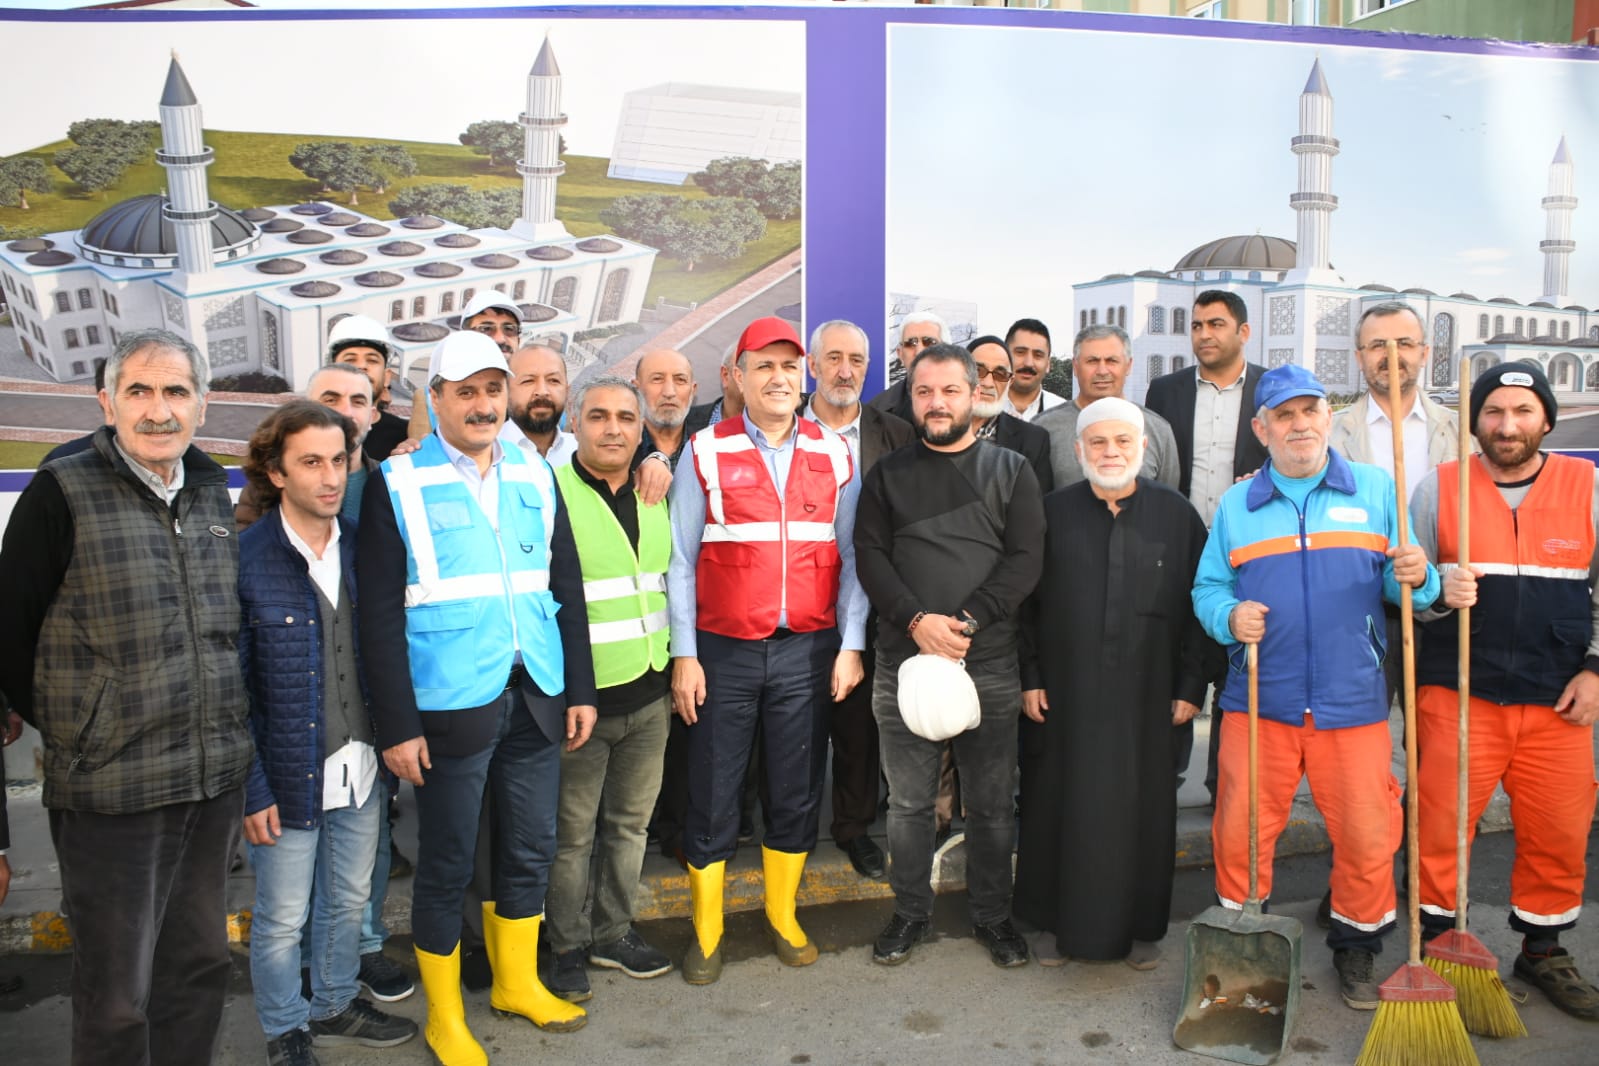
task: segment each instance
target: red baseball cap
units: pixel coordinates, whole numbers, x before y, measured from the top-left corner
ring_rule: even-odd
[[[763,317],[749,324],[738,339],[736,353],[758,350],[777,342],[787,342],[793,345],[800,354],[804,354],[805,348],[793,326],[780,317]]]

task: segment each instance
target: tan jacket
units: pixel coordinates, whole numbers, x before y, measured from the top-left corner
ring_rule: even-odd
[[[1354,403],[1334,416],[1329,435],[1329,446],[1351,461],[1373,464],[1367,427],[1370,393],[1366,392]],[[1428,456],[1430,467],[1458,458],[1458,419],[1455,412],[1429,399],[1424,391],[1418,391],[1417,400],[1425,416],[1428,428]],[[1474,439],[1470,447],[1474,453],[1480,450]]]

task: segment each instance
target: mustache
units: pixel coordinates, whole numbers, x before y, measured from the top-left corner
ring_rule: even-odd
[[[500,420],[499,415],[492,413],[478,413],[465,416],[465,423],[468,425],[497,425]]]
[[[181,431],[182,427],[179,421],[175,418],[171,418],[161,422],[156,422],[152,420],[142,420],[134,428],[135,432],[141,434],[154,434],[175,433]]]

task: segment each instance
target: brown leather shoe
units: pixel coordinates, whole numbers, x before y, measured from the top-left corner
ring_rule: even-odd
[[[1555,1006],[1570,1015],[1588,1021],[1599,1021],[1599,989],[1580,975],[1571,956],[1565,949],[1556,947],[1548,956],[1532,956],[1518,951],[1513,968],[1516,976],[1542,990]]]

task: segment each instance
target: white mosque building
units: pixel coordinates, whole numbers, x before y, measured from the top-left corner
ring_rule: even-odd
[[[167,170],[167,191],[120,201],[77,230],[0,244],[0,278],[24,354],[57,382],[91,378],[94,358],[108,356],[121,331],[160,325],[191,338],[208,357],[214,376],[259,371],[280,375],[299,391],[322,362],[329,328],[347,314],[363,314],[385,324],[402,355],[402,376],[445,335],[473,294],[490,288],[508,294],[537,338],[564,351],[578,330],[638,320],[657,250],[616,236],[574,238],[555,216],[556,187],[565,165],[558,159],[562,75],[546,38],[527,77],[523,158],[516,164],[523,183],[521,215],[510,228],[469,229],[429,215],[385,222],[323,201],[233,211],[208,196],[206,173],[214,152],[203,144],[200,104],[174,56],[159,107],[162,143],[155,160]]]
[[[1400,290],[1382,284],[1349,285],[1330,262],[1331,216],[1339,204],[1331,186],[1331,165],[1341,146],[1333,134],[1333,101],[1318,58],[1299,100],[1299,133],[1290,144],[1298,164],[1298,189],[1288,198],[1297,220],[1297,241],[1256,234],[1224,237],[1190,250],[1171,270],[1116,274],[1073,286],[1077,328],[1111,321],[1129,332],[1133,357],[1127,395],[1141,397],[1151,379],[1192,364],[1187,318],[1195,296],[1206,289],[1229,289],[1244,298],[1252,328],[1245,357],[1268,367],[1297,363],[1314,371],[1333,393],[1352,394],[1364,387],[1355,362],[1355,328],[1365,307],[1393,299],[1410,303],[1426,327],[1433,354],[1423,382],[1434,390],[1455,387],[1460,356],[1470,353],[1474,374],[1502,360],[1535,359],[1544,366],[1557,393],[1599,392],[1599,312],[1570,301],[1568,286],[1572,217],[1576,208],[1571,155],[1563,137],[1550,164],[1547,191],[1541,202],[1547,218],[1542,295],[1527,305],[1502,294],[1485,299],[1463,291],[1444,296],[1419,286]]]

